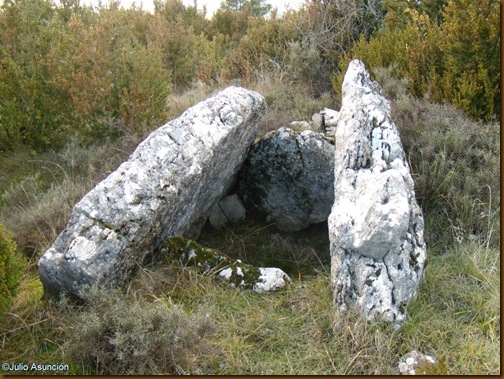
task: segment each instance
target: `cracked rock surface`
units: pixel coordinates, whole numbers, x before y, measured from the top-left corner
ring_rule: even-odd
[[[81,199],[74,207],[66,228],[38,261],[39,273],[46,295],[55,296],[63,292],[77,296],[88,285],[99,285],[111,288],[123,284],[139,264],[168,238],[177,235],[193,238],[197,237],[213,206],[229,191],[258,132],[259,123],[266,110],[265,99],[256,92],[237,87],[229,87],[216,95],[188,109],[178,118],[169,122],[149,135],[123,164]]]
[[[288,128],[281,128],[267,134],[254,144],[245,165],[245,189],[244,200],[247,208],[255,209],[266,215],[267,222],[274,222],[276,227],[283,231],[297,231],[305,228],[312,224],[325,221],[329,215],[334,199],[334,146],[317,133],[310,131],[296,132]]]
[[[399,327],[405,318],[405,307],[415,295],[422,276],[426,260],[426,249],[423,235],[424,227],[423,216],[415,198],[413,182],[395,123],[391,120],[389,103],[382,95],[378,85],[371,81],[363,63],[355,59],[350,64],[343,83],[343,99],[336,131],[335,168],[335,200],[328,220],[331,255],[331,279],[334,290],[334,302],[342,308],[356,307],[370,320],[381,317]]]

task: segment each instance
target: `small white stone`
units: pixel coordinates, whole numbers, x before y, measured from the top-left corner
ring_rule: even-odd
[[[278,289],[284,287],[290,279],[283,271],[277,268],[259,268],[261,274],[258,281],[253,285],[253,290],[257,292],[266,292]]]
[[[406,364],[409,366],[411,366],[415,364],[416,363],[414,358],[410,357],[406,359]]]
[[[399,365],[399,370],[401,374],[403,374],[407,372],[408,370],[408,365],[406,363],[402,362],[400,362]]]
[[[219,276],[225,279],[225,280],[229,280],[230,279],[232,274],[232,269],[230,268],[229,268],[222,270],[219,274]]]
[[[425,359],[432,364],[435,364],[436,362],[436,360],[432,357],[427,355],[426,354]]]

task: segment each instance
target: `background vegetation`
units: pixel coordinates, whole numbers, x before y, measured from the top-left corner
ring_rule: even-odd
[[[500,59],[499,2],[491,0],[367,0],[307,1],[301,9],[281,15],[259,0],[226,0],[211,19],[203,10],[185,6],[178,0],[156,0],[153,14],[138,8],[123,9],[117,1],[94,8],[81,5],[78,0],[6,0],[0,9],[0,271],[2,362],[69,363],[72,373],[333,374],[397,374],[398,358],[414,348],[437,357],[441,362],[428,371],[435,374],[500,374]],[[114,294],[92,293],[86,306],[43,300],[35,263],[65,226],[74,203],[124,161],[146,134],[224,86],[236,84],[260,91],[265,97],[269,108],[261,126],[262,134],[288,124],[291,120],[307,120],[323,107],[339,108],[341,83],[349,60],[361,58],[390,101],[415,181],[417,198],[425,214],[429,264],[417,298],[408,307],[408,322],[397,332],[379,324],[367,324],[355,314],[334,312],[328,275],[330,257],[326,224],[316,225],[298,234],[283,234],[256,218],[221,230],[205,229],[200,242],[255,265],[282,267],[295,280],[290,290],[264,295],[232,289],[186,269],[174,267],[145,267],[125,290]]]

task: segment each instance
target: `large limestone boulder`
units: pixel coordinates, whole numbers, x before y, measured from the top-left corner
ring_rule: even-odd
[[[331,209],[334,199],[334,146],[317,133],[311,131],[295,132],[287,128],[281,128],[276,131],[271,132],[254,143],[245,165],[245,190],[244,199],[246,206],[259,211],[266,215],[267,222],[273,222],[278,229],[285,231],[295,231],[303,229],[312,224],[326,221]]]
[[[174,235],[185,236],[195,238],[208,218],[211,209],[230,189],[254,139],[257,135],[259,122],[266,110],[265,100],[260,94],[242,88],[230,87],[216,95],[190,108],[178,118],[169,122],[149,135],[138,147],[126,162],[93,189],[75,205],[65,230],[61,233],[39,261],[39,273],[46,295],[57,295],[62,292],[77,296],[88,285],[115,287],[125,282],[137,266],[164,241]]]
[[[336,304],[344,308],[351,306],[359,309],[369,320],[381,317],[397,326],[405,319],[405,307],[415,295],[426,264],[426,249],[423,236],[424,224],[422,213],[415,199],[414,186],[396,126],[391,119],[390,106],[376,83],[372,82],[362,62],[354,60],[350,64],[343,83],[343,99],[336,132],[335,167],[335,201],[328,221],[331,253],[331,279],[334,286],[334,297]]]

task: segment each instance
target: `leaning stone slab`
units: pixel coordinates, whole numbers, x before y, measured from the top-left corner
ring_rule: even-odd
[[[426,260],[426,249],[423,236],[424,224],[422,213],[415,199],[414,186],[396,126],[391,119],[390,106],[376,83],[372,82],[362,62],[354,60],[350,64],[343,83],[343,100],[336,132],[335,167],[335,201],[328,219],[331,255],[331,278],[334,289],[334,300],[341,308],[356,307],[370,320],[380,317],[398,327],[405,318],[405,307],[416,294],[417,288],[422,277]]]
[[[188,109],[178,118],[169,122],[149,135],[137,148],[126,162],[88,193],[75,205],[65,230],[61,233],[39,261],[39,273],[46,295],[57,295],[62,292],[77,296],[81,290],[87,286],[98,285],[111,288],[123,284],[139,264],[164,241],[174,235],[197,236],[208,217],[211,209],[230,189],[254,139],[257,135],[259,122],[266,110],[265,100],[260,94],[241,88],[229,87],[216,95]]]
[[[257,292],[268,292],[278,290],[287,286],[291,281],[290,277],[280,269],[276,268],[259,268],[244,263],[240,260],[234,260],[218,250],[202,246],[193,240],[185,239],[181,237],[172,237],[165,242],[156,254],[156,261],[166,264],[174,264],[197,268],[202,274],[211,275],[220,280],[230,283],[233,287],[245,289],[251,289]]]
[[[252,208],[266,215],[266,221],[275,223],[277,228],[283,231],[295,231],[303,229],[312,224],[327,221],[334,199],[334,146],[317,133],[310,131],[296,132],[287,128],[281,128],[276,131],[270,132],[254,143],[244,167],[245,189],[244,200],[247,208]]]

